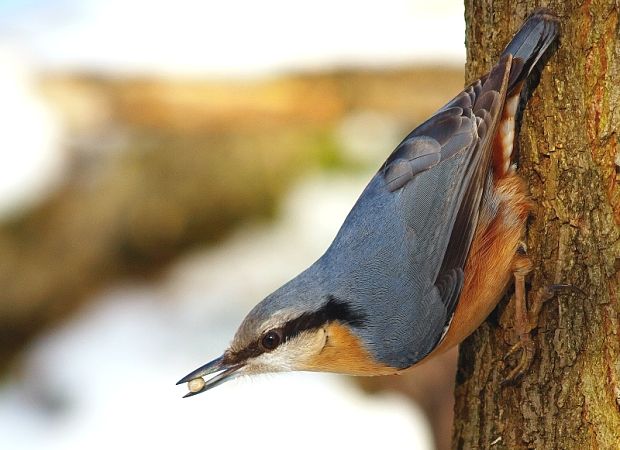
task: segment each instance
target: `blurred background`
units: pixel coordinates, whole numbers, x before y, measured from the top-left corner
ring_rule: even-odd
[[[174,385],[177,379],[221,353],[244,315],[259,300],[313,262],[325,250],[367,181],[405,134],[462,88],[465,56],[463,6],[459,1],[384,0],[380,2],[207,0],[0,0],[0,448],[26,449],[238,447],[271,448],[276,434],[280,443],[303,449],[344,446],[362,449],[390,445],[417,449],[450,448],[455,351],[424,365],[407,376],[364,379],[322,374],[286,374],[234,381],[199,397],[182,400],[187,387]]]

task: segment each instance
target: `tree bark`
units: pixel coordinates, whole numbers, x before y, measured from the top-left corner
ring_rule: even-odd
[[[566,283],[579,287],[583,294],[566,289],[545,303],[533,336],[537,351],[534,361],[523,377],[515,384],[503,386],[502,381],[516,361],[503,359],[513,343],[512,308],[508,295],[489,319],[461,346],[456,386],[455,423],[453,445],[454,449],[616,449],[620,448],[620,153],[618,129],[620,122],[620,3],[616,0],[554,1],[545,4],[561,18],[560,44],[541,75],[539,84],[524,113],[518,143],[520,151],[519,171],[528,183],[535,208],[527,233],[528,252],[534,263],[534,270],[530,276],[531,292],[544,285]],[[540,5],[539,1],[465,0],[467,58],[466,77],[471,81],[488,70],[512,35],[531,11]]]

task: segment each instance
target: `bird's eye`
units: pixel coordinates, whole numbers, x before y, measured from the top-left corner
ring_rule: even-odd
[[[281,342],[281,335],[279,331],[275,330],[271,330],[264,335],[261,340],[261,345],[265,350],[270,351],[275,349]]]

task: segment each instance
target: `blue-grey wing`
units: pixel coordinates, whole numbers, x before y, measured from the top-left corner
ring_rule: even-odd
[[[481,200],[489,173],[493,141],[505,98],[511,59],[505,56],[493,69],[485,79],[475,82],[450,102],[435,115],[412,132],[393,152],[380,171],[389,190],[398,193],[406,224],[413,232],[414,238],[408,242],[412,262],[409,266],[421,283],[432,283],[443,303],[447,320],[452,316],[462,286],[464,267],[477,224]]]

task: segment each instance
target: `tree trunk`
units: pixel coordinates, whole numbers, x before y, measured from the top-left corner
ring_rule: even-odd
[[[502,385],[503,380],[516,360],[504,358],[514,341],[512,326],[512,306],[507,295],[494,314],[461,346],[457,378],[453,448],[459,449],[620,449],[620,147],[618,129],[620,122],[620,39],[619,16],[620,4],[617,0],[567,1],[554,0],[545,4],[561,18],[560,45],[541,75],[539,84],[524,113],[518,144],[520,151],[520,172],[528,183],[535,206],[527,235],[528,252],[534,263],[534,270],[530,277],[532,292],[544,284],[567,283],[579,287],[583,294],[566,289],[545,303],[533,336],[537,351],[531,367],[516,384]],[[465,0],[467,56],[467,79],[473,80],[488,70],[512,35],[531,11],[540,5],[538,1]]]

